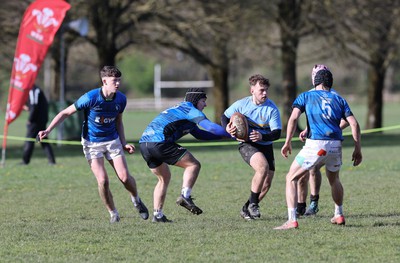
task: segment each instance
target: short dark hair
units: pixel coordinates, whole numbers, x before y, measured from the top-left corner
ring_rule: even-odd
[[[333,78],[332,73],[328,70],[321,70],[317,72],[314,79],[314,85],[315,87],[321,84],[323,84],[324,87],[331,88],[333,84]]]
[[[121,71],[116,67],[114,66],[104,66],[100,71],[100,78],[107,77],[121,77],[122,75]]]
[[[263,76],[259,74],[255,74],[257,75],[254,75],[249,78],[249,82],[250,86],[255,86],[259,81],[259,84],[261,87],[268,88],[270,85],[269,79],[268,79]]]

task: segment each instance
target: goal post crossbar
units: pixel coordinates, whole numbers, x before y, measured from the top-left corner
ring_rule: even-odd
[[[154,68],[154,96],[155,108],[160,109],[162,105],[161,100],[161,89],[166,88],[211,88],[215,85],[213,81],[161,81],[161,66],[157,63]]]

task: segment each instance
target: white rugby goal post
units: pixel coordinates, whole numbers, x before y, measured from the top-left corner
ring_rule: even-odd
[[[162,81],[161,78],[161,65],[157,63],[154,67],[154,97],[155,107],[158,109],[162,108],[161,93],[161,89],[166,88],[212,88],[214,85],[213,81]]]

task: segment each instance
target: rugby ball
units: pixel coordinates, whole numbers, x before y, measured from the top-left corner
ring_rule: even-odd
[[[247,118],[242,114],[238,112],[236,112],[231,116],[230,121],[230,122],[235,128],[236,126],[236,132],[235,137],[239,139],[246,140],[247,142],[248,138],[248,125]]]

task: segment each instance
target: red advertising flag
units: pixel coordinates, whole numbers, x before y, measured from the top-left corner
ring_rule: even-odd
[[[62,0],[36,0],[26,10],[21,24],[15,53],[14,62],[11,75],[9,93],[6,114],[6,123],[8,124],[15,120],[20,114],[29,94],[29,90],[33,87],[38,73],[49,47],[52,43],[55,35],[61,25],[66,13],[70,7],[68,3]]]

